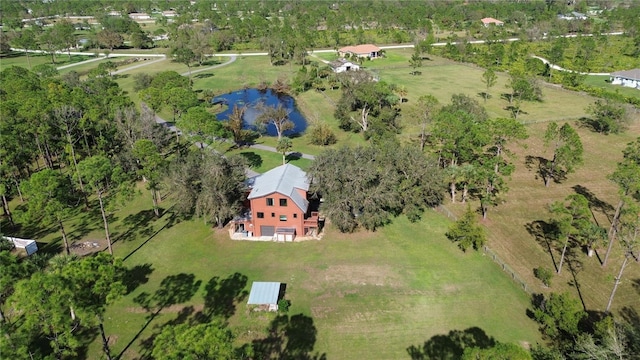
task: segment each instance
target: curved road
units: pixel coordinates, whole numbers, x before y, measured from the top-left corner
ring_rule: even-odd
[[[236,61],[237,59],[237,55],[229,55],[230,59],[227,61],[223,63],[204,68],[195,70],[188,72],[183,73],[180,75],[185,76],[189,76],[189,74],[194,74],[214,69],[228,65]],[[129,70],[127,69],[122,69],[125,70]],[[211,56],[215,56],[217,55],[213,55]]]
[[[551,69],[568,72],[575,72],[575,71],[563,68],[557,65],[553,64],[552,64],[546,59],[539,56],[533,55],[531,57],[541,60],[545,65],[549,65]],[[596,73],[578,72],[579,74],[584,75],[590,75],[607,76],[611,74],[609,73]]]

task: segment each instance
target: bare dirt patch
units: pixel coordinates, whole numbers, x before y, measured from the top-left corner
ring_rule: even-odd
[[[107,249],[107,243],[106,239],[90,239],[83,241],[75,241],[70,245],[70,249],[71,253],[79,256],[83,256],[97,252]]]

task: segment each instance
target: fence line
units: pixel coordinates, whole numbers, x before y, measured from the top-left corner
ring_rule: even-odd
[[[509,274],[513,281],[519,284],[522,288],[527,294],[531,294],[531,289],[525,281],[519,276],[515,270],[514,270],[495,254],[488,246],[484,246],[483,249],[485,254],[486,254],[495,262],[500,265],[503,271]]]
[[[517,283],[528,294],[532,294],[532,289],[518,274],[515,270],[514,270],[493,251],[486,244],[483,248],[483,252],[491,258],[491,260],[500,265],[503,271],[510,275],[511,279]],[[448,209],[444,205],[440,205],[435,209],[441,212],[451,219],[457,222],[457,217]]]

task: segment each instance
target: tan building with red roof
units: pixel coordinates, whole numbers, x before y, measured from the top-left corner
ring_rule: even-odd
[[[381,49],[373,44],[361,44],[363,45],[352,46],[348,46],[338,49],[339,56],[343,57],[352,56],[363,57],[373,59],[380,57],[380,53]]]
[[[505,24],[502,21],[489,17],[481,19],[481,20],[484,26],[487,27],[490,25],[502,26]]]

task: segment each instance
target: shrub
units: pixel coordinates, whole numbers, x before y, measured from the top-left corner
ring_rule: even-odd
[[[153,78],[152,76],[146,73],[139,73],[134,75],[134,91],[137,92],[147,88],[151,85]]]
[[[311,127],[310,136],[310,142],[315,145],[321,145],[325,146],[335,144],[337,141],[335,134],[327,124],[323,123],[317,123]]]
[[[473,247],[474,250],[480,250],[486,241],[486,235],[484,230],[477,222],[475,215],[469,205],[465,214],[450,227],[449,231],[445,234],[447,238],[453,242],[456,242],[458,246],[461,250],[465,251],[469,248]]]
[[[278,311],[283,313],[287,313],[291,304],[289,300],[284,299],[280,299],[278,302]]]
[[[534,268],[534,276],[540,280],[542,281],[545,286],[550,287],[551,285],[551,280],[553,276],[553,272],[549,269],[545,267],[537,267],[539,268]]]

